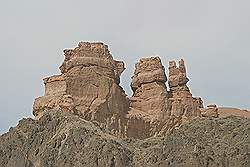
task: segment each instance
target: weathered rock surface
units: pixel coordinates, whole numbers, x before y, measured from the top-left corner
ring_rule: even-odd
[[[198,117],[206,117],[213,118],[222,117],[230,115],[249,117],[249,112],[225,112],[215,105],[211,105],[204,109],[202,99],[193,97],[187,85],[188,80],[185,64],[183,58],[177,63],[170,60],[168,69],[169,71],[168,80],[165,73],[165,69],[159,57],[142,58],[136,65],[134,74],[132,78],[131,87],[133,91],[132,97],[128,98],[121,86],[119,85],[121,73],[125,70],[125,66],[123,62],[114,60],[106,44],[98,42],[91,43],[87,42],[80,42],[76,48],[64,50],[65,59],[60,68],[62,74],[44,78],[45,92],[44,96],[35,99],[33,107],[33,113],[38,120],[45,112],[52,110],[60,110],[75,114],[86,120],[96,122],[103,128],[111,132],[113,135],[121,137],[132,137],[142,139],[154,136],[163,136],[174,129],[178,128],[184,123]],[[168,81],[168,89],[165,83]]]
[[[161,120],[162,113],[166,111],[167,89],[165,83],[167,79],[164,68],[159,57],[152,57],[150,58],[144,58],[139,61],[136,65],[134,75],[132,79],[131,87],[133,91],[133,95],[130,99],[130,110],[127,116],[129,120],[127,125],[128,129],[127,136],[132,137],[140,138],[144,138],[155,135],[155,134],[159,129],[158,124]]]
[[[136,64],[136,68],[132,80],[131,86],[133,91],[133,95],[130,99],[131,103],[131,108],[128,115],[129,120],[128,125],[128,136],[131,136],[139,138],[144,138],[152,136],[163,135],[174,129],[182,125],[182,123],[195,117],[201,116],[201,110],[203,107],[203,103],[201,98],[194,98],[191,93],[187,85],[186,85],[189,80],[187,77],[185,63],[184,65],[184,60],[179,60],[179,64],[178,68],[175,61],[169,62],[169,78],[168,82],[170,90],[168,92],[165,83],[167,79],[164,68],[159,57],[152,57],[150,58],[143,58]],[[135,127],[137,127],[136,131],[130,130]]]
[[[209,105],[203,109],[203,100],[193,97],[187,85],[188,79],[185,65],[183,60],[179,61],[178,66],[174,60],[169,63],[168,89],[166,85],[167,79],[164,68],[159,57],[142,58],[136,65],[131,85],[133,92],[132,97],[128,98],[123,89],[119,86],[120,76],[125,69],[124,62],[114,60],[106,45],[101,43],[80,42],[77,48],[64,50],[65,58],[60,70],[62,74],[44,78],[45,92],[44,96],[35,99],[33,107],[33,113],[36,119],[22,119],[15,128],[11,128],[9,132],[0,136],[0,167],[78,167],[82,166],[91,167],[153,167],[179,167],[217,167],[241,167],[250,166],[250,117],[248,111],[217,107],[216,105]],[[235,115],[240,117],[229,116]]]
[[[87,121],[75,115],[68,112],[60,111],[50,111],[45,113],[38,121],[30,118],[21,120],[16,128],[11,128],[9,132],[0,136],[0,166],[5,167],[99,167],[163,167],[183,166],[188,167],[248,167],[250,164],[250,124],[249,119],[245,119],[238,117],[231,117],[211,119],[207,118],[197,118],[186,123],[177,130],[173,130],[171,133],[164,137],[154,137],[143,140],[129,139],[122,139],[104,132],[105,130],[95,123]]]
[[[68,49],[64,50],[65,60],[60,68],[62,75],[49,77],[44,79],[45,87],[45,96],[35,99],[33,110],[34,108],[34,115],[38,118],[43,114],[50,109],[60,109],[64,111],[68,111],[76,114],[87,120],[97,121],[103,125],[104,127],[112,130],[114,134],[121,136],[125,136],[126,120],[126,115],[129,108],[129,102],[123,89],[119,85],[121,72],[122,73],[125,68],[123,62],[114,60],[108,49],[108,47],[102,43],[98,43],[80,42],[78,46],[74,49]]]
[[[168,84],[170,89],[167,94],[166,105],[166,107],[165,112],[162,112],[160,124],[159,128],[160,130],[157,135],[158,135],[162,136],[176,128],[178,128],[184,123],[196,117],[200,117],[201,115],[201,110],[203,107],[203,102],[201,98],[197,98],[193,97],[187,85],[187,83],[189,80],[187,76],[185,64],[183,59],[182,58],[179,62],[178,67],[175,61],[170,61],[169,63],[169,67]]]
[[[33,107],[33,115],[37,118],[39,119],[44,113],[52,109],[59,109],[61,108],[66,111],[73,112],[74,112],[74,106],[73,97],[70,95],[66,93],[67,89],[65,79],[63,75],[57,75],[49,77],[43,79],[45,86],[45,95],[42,97],[40,97],[36,98]]]
[[[179,66],[177,66],[175,61],[173,61],[169,62],[169,81],[168,81],[170,89],[168,102],[169,106],[168,105],[168,110],[171,111],[171,114],[176,116],[177,117],[185,117],[187,118],[195,116],[200,116],[200,108],[203,108],[203,103],[201,99],[202,98],[194,98],[190,92],[190,91],[187,85],[186,85],[189,80],[187,77],[186,69],[183,58],[179,62]]]

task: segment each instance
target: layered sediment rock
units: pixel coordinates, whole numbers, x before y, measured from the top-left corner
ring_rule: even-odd
[[[73,112],[74,112],[74,105],[72,96],[66,93],[67,89],[65,79],[63,75],[56,75],[54,76],[48,77],[43,79],[45,86],[45,95],[41,97],[36,98],[33,107],[33,115],[37,118],[39,119],[44,113],[52,109],[63,109],[64,111]]]
[[[189,120],[194,117],[201,116],[201,110],[203,107],[203,103],[201,98],[193,98],[186,83],[190,80],[187,77],[185,64],[183,59],[179,61],[179,66],[177,66],[175,61],[169,62],[169,78],[168,82],[170,90],[168,92],[165,83],[167,79],[164,68],[159,57],[152,57],[150,58],[143,58],[136,64],[136,68],[132,80],[131,86],[134,93],[132,97],[130,98],[131,102],[131,108],[128,115],[129,120],[128,125],[128,136],[135,136],[139,138],[143,138],[151,136],[163,135],[175,128],[177,128],[182,125],[185,121]],[[137,127],[135,130],[131,130],[135,127]]]
[[[152,136],[163,135],[180,126],[186,121],[198,116],[209,117],[216,117],[217,110],[211,109],[203,109],[202,98],[193,98],[187,84],[188,80],[186,72],[186,68],[183,60],[179,61],[178,67],[175,61],[169,62],[169,77],[168,82],[170,90],[168,91],[165,84],[167,80],[164,68],[159,57],[142,58],[136,65],[134,75],[132,79],[131,87],[133,91],[133,96],[128,98],[123,89],[119,86],[121,73],[125,70],[125,66],[123,62],[114,60],[106,44],[98,43],[80,42],[76,48],[64,50],[65,59],[60,68],[62,74],[44,78],[45,90],[45,95],[36,99],[33,108],[33,113],[38,119],[46,112],[53,109],[60,110],[73,113],[85,119],[98,123],[102,128],[107,130],[117,136],[123,137],[146,138]]]
[[[80,42],[78,46],[74,49],[64,49],[65,59],[60,69],[62,73],[61,75],[51,77],[44,79],[45,87],[45,96],[36,99],[34,105],[34,115],[36,116],[41,115],[49,109],[54,109],[69,110],[82,117],[87,120],[96,121],[106,128],[110,129],[114,134],[122,136],[125,132],[126,115],[129,107],[129,102],[123,89],[119,85],[121,72],[122,73],[125,68],[123,62],[114,60],[108,49],[108,47],[102,43],[96,43]],[[68,106],[68,108],[64,106]]]
[[[184,118],[182,117],[188,118],[196,116],[200,116],[200,108],[203,108],[203,103],[201,99],[202,98],[196,98],[192,97],[192,95],[187,85],[187,84],[189,80],[187,77],[186,69],[183,58],[181,59],[178,64],[180,66],[177,66],[175,61],[170,61],[169,64],[169,79],[168,83],[170,88],[168,102],[168,111],[171,111],[171,115],[173,115],[178,118]]]
[[[147,137],[152,136],[156,133],[158,124],[158,122],[162,119],[158,117],[162,115],[162,113],[166,111],[167,89],[165,83],[167,79],[164,68],[159,57],[152,57],[148,58],[143,58],[136,64],[135,69],[134,75],[132,79],[131,87],[133,91],[133,95],[130,99],[131,108],[127,117],[129,118],[128,127],[128,136],[135,136],[139,138],[143,138]]]

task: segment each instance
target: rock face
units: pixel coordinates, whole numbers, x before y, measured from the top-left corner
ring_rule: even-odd
[[[103,132],[102,128],[89,121],[84,120],[77,116],[68,112],[58,111],[45,112],[38,121],[30,118],[21,120],[16,128],[11,128],[9,132],[0,136],[0,166],[5,167],[99,167],[171,167],[175,166],[196,167],[248,167],[250,164],[249,154],[250,150],[250,126],[249,119],[245,119],[238,117],[232,117],[213,119],[197,118],[182,126],[177,130],[173,130],[172,133],[164,137],[155,137],[144,140],[132,139],[122,139]]]
[[[44,113],[45,112],[52,109],[58,109],[63,108],[66,112],[66,110],[70,112],[74,112],[74,105],[72,96],[66,93],[67,88],[64,76],[62,75],[56,75],[54,76],[48,77],[44,79],[43,79],[45,86],[45,95],[42,97],[36,98],[33,107],[33,113],[36,118],[40,118]]]
[[[34,115],[39,118],[43,113],[50,109],[60,109],[64,111],[68,111],[76,114],[87,120],[96,121],[100,123],[105,127],[113,131],[114,134],[121,136],[125,134],[126,116],[129,106],[129,102],[123,90],[119,85],[120,81],[120,76],[125,68],[123,62],[114,60],[109,51],[107,46],[102,43],[96,43],[80,42],[78,46],[74,49],[68,49],[64,50],[65,60],[60,68],[62,75],[49,77],[44,79],[45,87],[45,96],[36,99],[34,103]]]
[[[127,116],[129,120],[128,123],[128,136],[141,138],[145,138],[153,135],[157,132],[158,128],[158,124],[161,120],[160,116],[166,111],[167,89],[165,83],[167,79],[164,68],[159,57],[152,57],[150,58],[143,58],[136,64],[135,69],[134,75],[132,79],[131,87],[133,91],[133,95],[130,99],[131,108]]]
[[[198,117],[200,116],[201,108],[203,108],[203,102],[200,98],[196,98],[192,97],[192,95],[187,85],[187,84],[189,80],[187,76],[185,64],[183,59],[181,59],[178,64],[178,67],[175,61],[170,61],[169,64],[169,78],[168,82],[170,90],[168,94],[167,109],[168,116],[170,115],[171,119],[173,119],[174,125],[174,126],[178,127],[179,126],[184,122],[193,118],[194,117]]]
[[[179,62],[179,66],[178,68],[175,61],[173,61],[169,62],[169,81],[168,81],[170,89],[168,103],[169,105],[168,110],[172,111],[171,113],[177,117],[182,117],[182,116],[186,117],[199,116],[200,114],[200,108],[203,108],[203,103],[201,99],[202,98],[194,98],[190,92],[190,91],[187,85],[186,85],[189,80],[187,77],[185,64],[183,59],[182,58]]]
[[[186,73],[186,68],[183,60],[179,61],[178,67],[175,61],[169,62],[169,77],[168,84],[170,89],[168,92],[166,84],[167,80],[164,67],[159,57],[142,58],[136,65],[134,75],[132,79],[131,87],[133,91],[133,96],[128,98],[123,89],[119,86],[121,73],[125,70],[125,66],[123,62],[114,60],[106,44],[98,43],[80,42],[78,46],[74,49],[68,49],[64,50],[65,59],[60,68],[62,74],[44,78],[45,90],[45,95],[36,99],[33,108],[33,113],[38,119],[46,112],[52,109],[66,111],[77,115],[86,120],[96,122],[116,136],[122,137],[147,138],[153,136],[161,136],[180,126],[186,121],[195,117],[206,116],[211,117],[210,110],[203,109],[203,103],[201,98],[194,98],[186,84],[189,80]],[[212,117],[217,117],[214,112]]]
[[[165,83],[167,79],[165,73],[164,67],[162,66],[161,61],[159,57],[153,57],[149,58],[146,58],[142,59],[136,64],[136,68],[133,76],[132,79],[131,87],[133,91],[134,92],[132,97],[130,98],[131,102],[131,108],[135,110],[139,110],[149,115],[157,115],[162,112],[166,108],[165,103],[167,96],[167,89]]]
[[[201,110],[203,107],[203,103],[201,98],[194,98],[191,93],[187,85],[186,85],[189,80],[187,77],[185,63],[184,65],[184,60],[179,60],[179,64],[178,68],[175,61],[169,62],[169,78],[168,82],[170,90],[168,92],[165,83],[167,79],[164,68],[159,57],[152,57],[150,58],[143,58],[136,64],[136,68],[132,80],[131,86],[134,93],[132,97],[130,98],[131,102],[131,109],[128,115],[129,120],[128,125],[128,136],[135,136],[139,138],[145,138],[151,136],[163,135],[167,133],[174,128],[179,127],[182,123],[195,117],[201,116]],[[138,128],[135,130],[131,130],[135,127]]]

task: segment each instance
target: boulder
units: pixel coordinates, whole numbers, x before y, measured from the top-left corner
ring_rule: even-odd
[[[212,118],[213,117],[214,118],[218,118],[219,116],[218,108],[217,105],[213,104],[211,104],[206,107],[208,108],[201,109],[201,114],[203,117],[207,117]]]

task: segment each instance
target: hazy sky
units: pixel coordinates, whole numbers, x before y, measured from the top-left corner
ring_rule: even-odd
[[[206,104],[215,103],[221,106],[232,106],[245,109],[250,109],[250,10],[250,0],[104,0],[40,0],[0,0],[0,49],[1,63],[0,67],[1,75],[0,89],[1,93],[0,100],[0,133],[7,131],[10,126],[15,126],[20,118],[32,116],[32,104],[35,97],[42,96],[44,90],[42,78],[59,73],[58,68],[64,59],[62,49],[67,48],[74,48],[81,41],[102,41],[108,44],[114,58],[118,60],[123,60],[126,64],[126,70],[122,75],[122,85],[128,94],[132,94],[129,86],[136,61],[141,57],[159,55],[166,68],[168,60],[184,58],[186,61],[188,73],[190,80],[189,85],[192,92],[195,96],[201,96]]]

